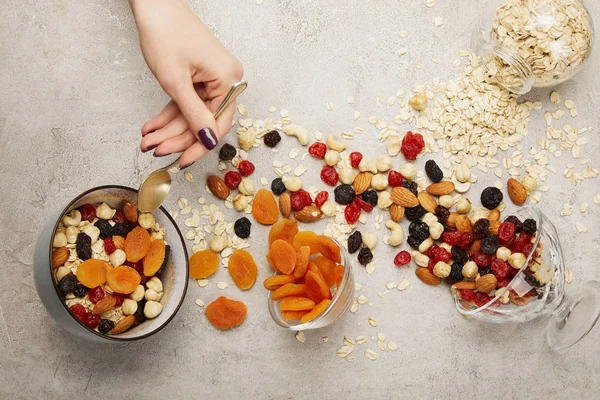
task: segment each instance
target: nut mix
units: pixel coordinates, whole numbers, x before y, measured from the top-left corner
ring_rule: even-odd
[[[134,204],[126,203],[122,210],[113,209],[106,203],[96,204],[85,204],[71,211],[63,217],[55,234],[54,247],[52,254],[52,265],[58,289],[71,313],[89,328],[104,334],[116,335],[157,316],[162,312],[163,285],[160,279],[161,270],[169,258],[169,250],[164,231],[150,213],[139,214]]]

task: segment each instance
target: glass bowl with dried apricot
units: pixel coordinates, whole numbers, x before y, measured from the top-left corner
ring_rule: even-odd
[[[42,302],[53,318],[68,331],[88,339],[101,342],[134,340],[150,336],[168,324],[177,312],[183,300],[188,285],[188,267],[187,252],[182,235],[167,211],[161,208],[153,213],[138,213],[136,206],[137,190],[120,186],[103,186],[88,190],[75,198],[55,218],[50,220],[41,233],[37,243],[34,258],[34,280]]]
[[[354,280],[350,258],[344,248],[334,239],[308,231],[298,231],[297,221],[283,219],[273,225],[269,238],[269,251],[266,257],[270,265],[275,269],[276,273],[264,281],[264,286],[268,291],[268,304],[270,313],[274,321],[282,327],[295,331],[320,328],[331,324],[343,316],[350,308],[353,302]]]

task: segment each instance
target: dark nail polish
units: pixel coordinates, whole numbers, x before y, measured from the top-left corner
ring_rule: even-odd
[[[142,132],[142,135],[143,137],[156,131],[157,130],[154,130],[150,131],[144,134]]]
[[[155,145],[151,146],[141,151],[145,153],[150,151],[156,148],[157,146],[158,145]]]
[[[155,151],[153,154],[154,157],[162,157],[167,156],[173,153],[159,154],[158,155]]]
[[[190,163],[181,167],[180,170],[183,170],[189,167],[195,163],[193,162],[191,163]]]
[[[197,137],[208,150],[212,150],[217,145],[218,141],[215,134],[214,133],[211,128],[203,128],[199,131],[198,132]]]

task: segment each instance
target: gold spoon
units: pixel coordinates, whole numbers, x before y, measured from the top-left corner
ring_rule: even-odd
[[[175,161],[168,165],[153,172],[144,179],[139,188],[138,195],[138,207],[141,212],[150,212],[156,209],[160,206],[167,196],[171,187],[171,176],[168,170],[179,164],[180,156]],[[233,85],[217,109],[214,113],[214,118],[217,119],[221,114],[236,98],[240,94],[247,88],[247,81],[242,81]]]

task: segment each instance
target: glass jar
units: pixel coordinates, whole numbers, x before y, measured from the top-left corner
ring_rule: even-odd
[[[591,11],[585,0],[478,0],[478,24],[477,31],[473,38],[473,46],[490,76],[502,86],[514,93],[520,95],[527,93],[533,87],[543,87],[554,86],[567,80],[576,74],[590,55],[594,41],[594,25]]]

